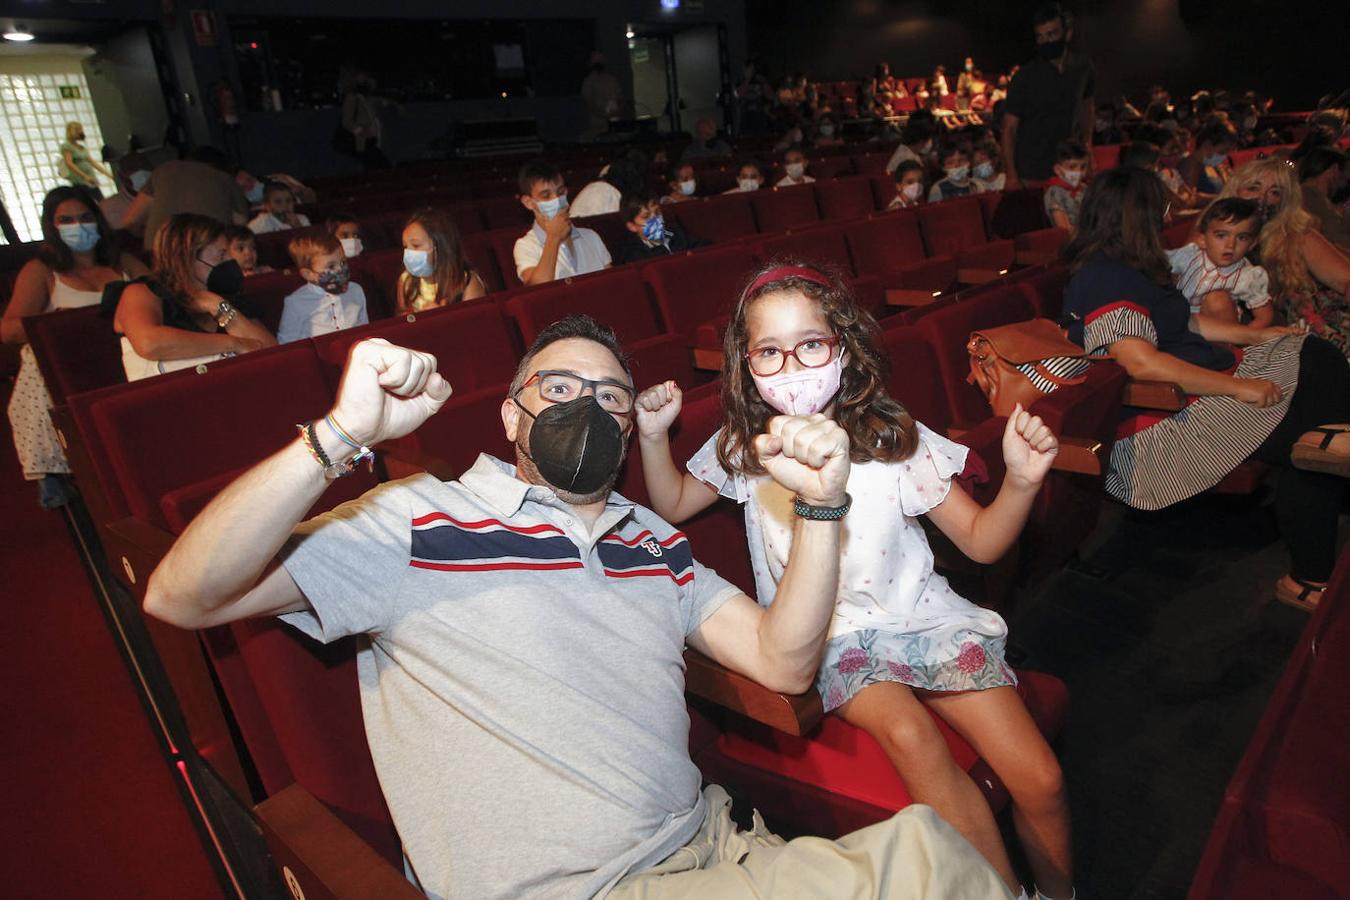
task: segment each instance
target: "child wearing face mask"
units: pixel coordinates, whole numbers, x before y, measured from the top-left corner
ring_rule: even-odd
[[[776,187],[786,187],[814,183],[815,179],[811,176],[806,174],[806,161],[804,155],[799,148],[791,148],[784,154],[783,161],[784,177],[776,183]]]
[[[972,180],[978,193],[1005,190],[1006,176],[1003,170],[1002,159],[998,144],[991,139],[985,139],[976,144],[972,150]]]
[[[350,260],[359,256],[364,252],[364,247],[360,223],[353,215],[343,213],[335,215],[329,218],[325,224],[327,231],[335,237],[342,246],[345,257]]]
[[[1229,174],[1227,156],[1237,147],[1238,137],[1236,130],[1225,119],[1213,118],[1206,124],[1195,135],[1195,151],[1181,160],[1178,170],[1184,181],[1196,191],[1200,202],[1208,202],[1221,192]]]
[[[730,188],[722,193],[726,194],[758,191],[765,183],[765,178],[762,169],[757,162],[747,161],[742,163],[738,170],[736,187]]]
[[[1014,896],[1021,890],[992,814],[979,788],[953,759],[929,711],[962,729],[1009,788],[1015,808],[1014,821],[1038,884],[1054,897],[1071,896],[1071,844],[1067,803],[1058,762],[1015,691],[1016,677],[1004,658],[1007,627],[1001,616],[959,597],[933,567],[933,555],[918,517],[924,516],[977,562],[993,562],[1014,544],[1057,451],[1057,439],[1040,420],[1017,408],[1009,418],[1002,441],[1007,473],[994,503],[983,508],[952,480],[965,469],[968,450],[921,425],[887,391],[883,358],[876,347],[878,327],[838,279],[808,262],[772,261],[754,274],[738,299],[726,335],[722,376],[723,424],[680,472],[671,456],[668,434],[683,404],[680,389],[670,381],[642,392],[635,407],[643,470],[653,510],[671,523],[683,522],[724,497],[743,504],[757,597],[771,605],[792,550],[794,519],[803,514],[799,500],[774,485],[755,460],[751,442],[772,416],[822,414],[835,419],[849,433],[852,461],[845,506],[828,512],[844,515],[839,592],[815,686],[827,711],[868,732],[882,744],[916,802],[930,804],[990,861]]]
[[[668,170],[666,178],[668,193],[662,196],[660,200],[661,204],[679,203],[694,199],[697,186],[697,182],[693,166],[687,163],[677,163]]]
[[[239,265],[245,277],[273,272],[273,267],[258,264],[258,257],[256,243],[256,235],[246,227],[242,226],[228,226],[225,231],[225,236],[229,243],[229,254]]]
[[[1083,195],[1086,188],[1085,180],[1090,160],[1090,153],[1083,145],[1075,141],[1064,141],[1057,146],[1053,177],[1046,187],[1043,200],[1047,216],[1054,227],[1075,231]]]
[[[894,174],[896,195],[887,206],[887,210],[913,208],[923,203],[925,169],[921,163],[907,159],[900,163]]]
[[[249,229],[256,234],[268,233],[296,228],[309,227],[311,223],[307,216],[294,212],[296,203],[295,196],[291,188],[284,184],[272,182],[265,185],[263,195],[263,208],[248,224]]]
[[[421,312],[484,296],[487,290],[480,276],[468,265],[458,229],[453,220],[441,210],[425,207],[413,213],[402,232],[404,272],[400,274],[397,289],[396,314]]]
[[[286,343],[369,323],[366,298],[361,285],[351,281],[350,271],[342,245],[335,236],[322,229],[312,228],[300,232],[290,240],[288,249],[295,266],[306,283],[286,297],[278,334],[278,342]]]
[[[613,259],[596,231],[571,224],[565,182],[557,167],[541,159],[524,164],[518,176],[519,200],[534,215],[534,223],[530,230],[515,242],[513,254],[518,276],[523,284],[539,284],[601,270],[610,266]]]
[[[629,234],[620,250],[620,261],[626,263],[679,253],[707,245],[709,242],[690,237],[680,227],[663,216],[658,198],[651,195],[639,195],[629,194],[622,199],[620,213]]]
[[[888,161],[886,167],[886,172],[894,172],[903,161],[908,160],[923,164],[932,151],[935,130],[931,119],[912,116],[902,130],[901,142]]]
[[[970,153],[966,144],[955,141],[943,147],[940,157],[945,176],[934,184],[930,190],[928,200],[934,202],[962,196],[967,196],[976,192],[976,188],[971,179]]]
[[[839,133],[836,123],[830,117],[822,117],[817,124],[812,142],[813,147],[839,146],[845,143]]]

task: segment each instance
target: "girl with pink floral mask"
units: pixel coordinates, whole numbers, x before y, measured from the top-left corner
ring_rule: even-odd
[[[1073,893],[1068,807],[1058,763],[1015,689],[1016,677],[1003,658],[1007,629],[1001,616],[961,598],[933,568],[933,556],[918,517],[924,514],[969,557],[985,564],[1000,559],[1015,541],[1057,451],[1057,439],[1039,419],[1017,408],[1002,435],[1006,474],[999,495],[985,508],[952,482],[965,468],[967,449],[922,426],[885,390],[885,363],[876,348],[877,326],[838,277],[806,261],[774,261],[754,273],[738,300],[725,336],[722,375],[723,424],[680,472],[672,458],[667,434],[682,407],[681,391],[670,381],[642,392],[635,404],[642,463],[652,509],[676,524],[704,510],[722,496],[744,504],[749,548],[760,603],[772,603],[798,529],[810,527],[809,519],[843,514],[840,588],[816,685],[826,710],[869,732],[888,753],[915,801],[931,805],[978,848],[1002,875],[1014,897],[1024,895],[986,800],[952,756],[929,711],[967,737],[1008,786],[1016,808],[1014,820],[1041,896],[1068,899]],[[833,417],[849,435],[852,461],[846,506],[836,511],[807,506],[774,485],[756,456],[753,440],[774,416]]]

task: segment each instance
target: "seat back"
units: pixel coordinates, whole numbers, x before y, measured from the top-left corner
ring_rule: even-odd
[[[950,199],[946,202],[922,204],[917,211],[919,226],[928,256],[954,255],[959,251],[984,244],[987,240],[979,202],[972,197]]]
[[[292,292],[304,285],[305,281],[297,272],[289,270],[277,271],[250,276],[245,279],[239,298],[241,308],[256,319],[273,334],[278,331],[284,307],[284,299]]]
[[[1121,145],[1117,144],[1093,145],[1091,151],[1095,170],[1100,172],[1117,167],[1120,163]]]
[[[837,225],[825,225],[818,227],[765,238],[753,245],[761,263],[778,256],[798,257],[835,266],[845,275],[852,274],[852,264],[843,228]]]
[[[913,211],[907,210],[875,215],[869,219],[848,224],[844,231],[856,273],[882,276],[894,274],[923,260],[926,255],[917,217]]]
[[[788,187],[757,191],[750,193],[757,229],[761,233],[778,231],[816,221],[820,218],[812,185],[797,185]]]
[[[506,288],[507,284],[492,245],[492,232],[485,231],[466,236],[463,241],[464,255],[468,264],[483,281],[486,289],[490,293],[500,292]],[[519,284],[518,279],[514,279],[512,285]],[[509,272],[514,275],[513,263]]]
[[[100,306],[64,310],[24,318],[24,328],[54,405],[64,405],[67,396],[125,382],[125,372],[122,365],[119,339],[112,328],[111,319],[101,315]]]
[[[856,218],[866,216],[875,210],[875,204],[870,179],[865,176],[849,176],[826,181],[818,181],[814,186],[821,218],[826,221]]]
[[[255,235],[255,243],[257,250],[257,261],[259,265],[270,266],[277,269],[289,269],[294,267],[288,249],[290,241],[294,234],[292,230],[279,231]]]
[[[817,183],[853,175],[854,171],[852,158],[848,155],[838,154],[838,155],[819,157],[809,160],[808,174],[817,179]]]
[[[523,205],[513,191],[510,196],[496,196],[477,201],[477,205],[486,229],[514,228],[521,232],[528,228],[533,216]]]
[[[393,315],[398,303],[399,280],[404,270],[401,247],[364,252],[350,262],[352,280],[362,286],[367,298],[368,317],[373,322]]]
[[[939,433],[944,433],[952,421],[944,396],[942,382],[938,376],[936,355],[927,338],[915,326],[903,326],[883,331],[879,350],[888,358],[889,367],[887,391],[906,408],[913,418]]]
[[[691,334],[700,324],[728,314],[754,264],[754,256],[745,246],[731,246],[705,250],[655,261],[643,268],[644,278],[651,287],[667,329],[680,334]]]
[[[1051,226],[1044,211],[1043,188],[1033,187],[1000,192],[998,203],[990,214],[987,224],[988,233],[994,238],[1011,238]]]
[[[527,347],[544,328],[570,313],[584,313],[613,328],[621,343],[627,344],[661,334],[665,329],[649,296],[647,287],[637,267],[619,267],[578,280],[570,278],[516,293],[506,303],[506,309],[516,324]]]
[[[673,218],[689,236],[713,242],[725,242],[756,233],[756,222],[749,198],[743,193],[710,198],[706,200],[667,205],[662,211]]]
[[[1069,279],[1069,267],[1062,265],[1053,265],[1043,271],[1020,282],[1020,286],[1035,310],[1035,314],[1039,317],[1058,320],[1062,310],[1064,291]]]

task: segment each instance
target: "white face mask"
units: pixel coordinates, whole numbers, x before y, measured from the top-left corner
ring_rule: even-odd
[[[975,178],[982,179],[988,179],[992,177],[994,173],[993,165],[988,162],[978,163],[971,171]]]
[[[970,171],[970,167],[968,166],[961,166],[945,169],[945,173],[948,179],[955,183],[961,183],[966,181],[969,176]]]
[[[803,176],[805,167],[803,163],[789,163],[785,165],[785,171],[788,176],[795,180]]]
[[[760,185],[759,179],[753,178],[743,178],[738,180],[738,186],[741,191],[754,191],[759,189]]]
[[[1084,176],[1084,172],[1080,170],[1072,170],[1063,172],[1060,177],[1066,183],[1071,187],[1076,187],[1081,183]]]
[[[680,193],[686,196],[691,196],[694,194],[696,187],[696,181],[693,179],[692,179],[679,182],[679,189]]]
[[[345,256],[349,259],[359,256],[363,251],[363,244],[361,238],[357,237],[349,237],[340,240]]]
[[[920,182],[913,182],[903,186],[901,190],[901,195],[907,200],[911,202],[917,201],[921,197],[923,190],[923,184]]]
[[[838,392],[842,374],[842,352],[830,364],[816,368],[805,368],[790,374],[785,370],[776,375],[765,377],[751,374],[761,397],[767,404],[785,415],[809,415],[819,412],[825,408]]]
[[[822,136],[829,137],[833,135],[835,131],[835,126],[831,124],[827,123],[819,126],[819,131]]]

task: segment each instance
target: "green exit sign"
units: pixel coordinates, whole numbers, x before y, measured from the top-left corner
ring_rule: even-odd
[[[81,93],[79,86],[73,85],[59,85],[60,98],[65,99],[80,99]]]

